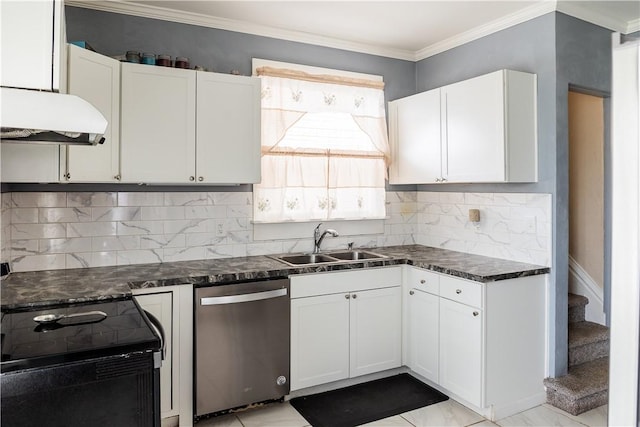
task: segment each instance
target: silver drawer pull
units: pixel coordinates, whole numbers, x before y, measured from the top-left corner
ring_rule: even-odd
[[[461,294],[462,292],[462,290],[460,289],[456,289],[456,294]]]
[[[357,297],[357,294],[353,294],[352,297],[354,299],[358,298]]]
[[[410,295],[414,295],[414,291],[412,289],[409,293]]]
[[[201,298],[200,304],[203,306],[239,303],[263,300],[279,297],[287,295],[287,289],[285,288],[255,293],[225,296]]]
[[[346,299],[350,299],[350,294],[346,294],[345,297]]]
[[[479,313],[478,311],[474,311],[473,314],[474,317],[476,317],[480,314]]]
[[[421,284],[425,284],[426,282],[426,280],[425,279],[421,279],[420,282]]]

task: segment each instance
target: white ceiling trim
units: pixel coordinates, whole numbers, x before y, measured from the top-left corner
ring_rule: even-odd
[[[477,27],[419,50],[415,54],[415,61],[421,60],[480,38],[538,17],[556,10],[556,1],[546,1],[538,3],[519,11],[499,19]]]
[[[187,12],[181,12],[161,7],[122,2],[118,0],[65,0],[66,5],[156,19],[244,33],[333,48],[404,60],[415,61],[415,53],[409,50],[386,48],[363,43],[350,42],[344,40],[295,31],[286,30],[229,19]]]
[[[558,11],[574,17],[609,29],[618,32],[625,34],[629,33],[629,23],[625,21],[621,21],[612,17],[601,14],[588,9],[575,2],[567,1],[558,1],[557,6]]]
[[[570,1],[544,1],[504,17],[416,51],[388,48],[307,33],[287,30],[218,17],[186,12],[182,12],[155,6],[126,3],[120,0],[65,0],[67,5],[181,23],[244,33],[327,47],[397,59],[413,61],[421,60],[480,38],[556,10],[597,25],[626,34],[640,30],[640,19],[627,22],[599,14]]]

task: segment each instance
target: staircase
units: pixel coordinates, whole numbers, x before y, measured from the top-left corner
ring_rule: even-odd
[[[585,307],[588,303],[588,299],[584,296],[569,294],[569,323],[568,327],[569,351],[569,367],[567,375],[556,378],[547,378],[543,381],[547,391],[547,402],[573,415],[577,415],[608,403],[609,329],[596,323],[585,321]]]

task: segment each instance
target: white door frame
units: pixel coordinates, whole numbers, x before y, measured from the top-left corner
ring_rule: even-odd
[[[613,35],[612,52],[612,163],[612,212],[611,337],[608,425],[638,426],[638,406],[640,338],[640,152],[640,92],[640,40],[620,44],[620,33]]]

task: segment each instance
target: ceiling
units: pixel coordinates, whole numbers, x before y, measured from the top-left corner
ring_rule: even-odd
[[[67,4],[230,30],[409,60],[419,60],[491,33],[556,10],[625,34],[640,30],[640,1],[553,1],[547,0],[487,1],[483,0],[451,1],[229,1],[120,0],[108,1],[84,0],[66,0]]]

